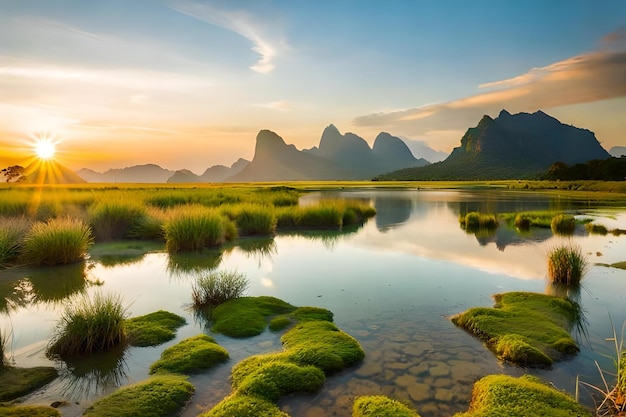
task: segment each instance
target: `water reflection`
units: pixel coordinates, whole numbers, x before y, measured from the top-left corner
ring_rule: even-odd
[[[240,239],[236,242],[236,246],[244,253],[257,258],[260,263],[263,260],[271,260],[273,256],[277,254],[277,246],[273,237],[249,237]]]
[[[328,251],[333,251],[340,240],[345,237],[357,233],[362,227],[362,225],[351,225],[338,230],[298,230],[282,232],[281,231],[280,236],[287,236],[302,237],[312,241],[320,242]]]
[[[7,313],[17,308],[36,303],[60,303],[73,294],[84,292],[87,287],[99,283],[91,276],[90,271],[94,267],[93,263],[84,261],[79,263],[49,267],[27,268],[17,268],[12,271],[13,276],[20,278],[10,281],[3,281],[0,285],[0,311]]]
[[[168,256],[167,271],[171,276],[181,278],[187,277],[190,275],[196,275],[205,271],[215,270],[221,263],[224,249],[219,249],[207,249],[197,252],[175,253],[170,253]]]
[[[126,346],[120,346],[106,352],[92,354],[86,357],[78,357],[66,358],[58,363],[60,370],[60,376],[56,389],[65,396],[73,401],[100,396],[120,386],[127,381],[128,373],[128,367],[126,359]]]
[[[142,261],[146,255],[144,252],[140,254],[105,254],[101,255],[93,259],[98,261],[102,266],[111,268],[116,266],[123,265],[131,265]]]

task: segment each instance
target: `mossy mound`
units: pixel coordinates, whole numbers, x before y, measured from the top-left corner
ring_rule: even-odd
[[[281,397],[293,393],[313,393],[320,389],[324,383],[325,379],[325,375],[323,371],[314,366],[301,366],[287,361],[274,358],[270,358],[269,360],[258,363],[253,372],[249,372],[240,380],[232,382],[241,394],[258,396],[274,402],[278,401]]]
[[[193,385],[187,381],[184,376],[176,375],[161,375],[152,377],[144,381],[120,388],[111,394],[98,400],[85,411],[83,417],[166,417],[177,414],[190,399],[194,391]]]
[[[200,415],[200,417],[231,417],[235,416],[240,417],[290,417],[288,414],[280,410],[277,405],[263,398],[254,396],[236,393],[223,400],[208,412]]]
[[[494,308],[472,308],[451,318],[452,322],[480,338],[500,359],[523,366],[548,366],[568,355],[576,354],[579,350],[569,331],[581,316],[580,307],[575,303],[567,299],[536,293],[516,292],[494,295],[495,303]]]
[[[277,298],[266,296],[258,297],[243,297],[231,300],[219,305],[211,311],[210,316],[212,323],[212,331],[219,332],[231,337],[251,337],[261,334],[267,327],[270,320],[274,331],[283,329],[289,326],[292,322],[310,320],[327,320],[332,321],[333,315],[329,310],[315,307],[296,307]]]
[[[326,321],[306,321],[299,323],[282,336],[281,340],[286,351],[285,355],[290,360],[301,365],[312,365],[321,369],[326,373],[335,372],[359,362],[364,358],[365,354],[358,341],[354,338],[341,330],[333,323]]]
[[[177,344],[166,349],[161,353],[161,358],[152,364],[150,368],[150,374],[165,372],[174,373],[180,373],[184,374],[197,372],[211,368],[218,364],[226,361],[229,357],[228,352],[222,347],[217,344],[214,339],[209,336],[204,334],[200,334],[183,340]]]
[[[468,412],[456,413],[454,417],[487,417],[498,416],[521,417],[549,416],[553,417],[592,416],[591,412],[581,406],[572,398],[566,394],[548,386],[542,383],[538,378],[528,375],[517,378],[505,375],[489,375],[476,382],[474,386],[471,403]]]
[[[129,343],[134,346],[156,346],[166,342],[174,338],[178,328],[186,324],[186,319],[171,312],[160,310],[159,311],[126,320],[126,327],[128,334]]]
[[[283,417],[287,415],[274,405],[281,397],[293,393],[311,393],[321,389],[327,374],[357,363],[364,358],[364,352],[357,340],[339,329],[332,321],[333,314],[326,309],[311,307],[298,308],[293,307],[281,315],[281,319],[273,321],[287,325],[295,323],[281,338],[285,351],[275,353],[251,356],[236,364],[231,371],[234,394],[226,398],[213,409],[202,416],[244,416]],[[256,299],[244,299],[244,305],[269,298],[273,305],[279,305],[286,309],[291,305],[270,297],[260,297]]]
[[[58,375],[54,367],[40,367],[26,368],[6,367],[0,371],[0,401],[9,401],[29,393],[45,385],[55,379]]]
[[[406,405],[400,402],[381,395],[377,395],[375,396],[363,396],[356,399],[353,405],[353,417],[420,417],[418,413],[413,410]]]
[[[45,406],[7,406],[0,404],[0,416],[5,417],[61,417],[61,413],[54,408]]]

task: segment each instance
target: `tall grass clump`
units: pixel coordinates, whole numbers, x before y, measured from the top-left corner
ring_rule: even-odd
[[[551,249],[548,255],[548,273],[550,280],[554,283],[569,285],[578,285],[586,272],[588,265],[586,257],[584,255],[580,246],[573,244],[562,244]]]
[[[164,223],[164,228],[167,250],[172,253],[183,251],[196,251],[204,248],[216,246],[221,244],[228,240],[233,239],[236,235],[236,230],[233,223],[225,217],[217,210],[199,206],[186,206],[175,210]]]
[[[1,329],[0,332],[0,371],[5,369],[8,367],[8,363],[7,358],[5,351],[6,351],[7,341],[2,333]]]
[[[322,203],[318,205],[302,207],[302,210],[298,226],[306,228],[340,228],[343,226],[344,208],[341,204]]]
[[[245,204],[237,208],[234,220],[240,235],[269,235],[274,233],[277,221],[273,207],[269,206],[248,204]]]
[[[0,218],[0,269],[6,267],[18,258],[21,250],[22,241],[30,226],[30,222],[22,217],[20,218]]]
[[[48,355],[64,357],[105,351],[126,342],[127,338],[125,323],[127,312],[119,295],[104,295],[98,292],[91,298],[84,294],[71,298],[61,314],[55,333],[47,349]]]
[[[220,271],[212,271],[204,275],[200,276],[192,287],[192,295],[193,305],[196,310],[201,310],[214,307],[227,301],[233,299],[243,296],[249,285],[249,280],[242,274],[236,272]]]
[[[475,231],[481,229],[486,229],[491,230],[496,229],[498,225],[498,221],[495,214],[484,213],[480,212],[470,212],[464,215],[466,216],[461,215],[459,218],[460,223],[463,228],[469,231]]]
[[[88,221],[92,228],[96,240],[101,241],[114,240],[129,237],[131,230],[135,229],[141,225],[147,215],[145,206],[141,203],[131,198],[123,199],[104,199],[98,202],[89,209],[88,214]]]
[[[23,257],[25,261],[40,265],[46,265],[67,264],[77,262],[83,259],[86,252],[93,240],[90,227],[79,220],[68,218],[57,218],[46,221],[34,223],[23,239]]]
[[[576,222],[574,216],[567,214],[558,214],[554,216],[551,222],[551,229],[554,234],[565,235],[570,235],[574,233]]]

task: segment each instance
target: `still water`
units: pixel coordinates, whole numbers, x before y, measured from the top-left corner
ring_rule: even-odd
[[[410,402],[422,416],[449,416],[468,407],[474,381],[490,373],[520,375],[526,372],[541,376],[559,388],[574,394],[576,377],[595,384],[600,382],[594,360],[610,371],[611,344],[604,340],[612,335],[611,320],[619,331],[626,318],[626,270],[597,265],[626,261],[626,235],[589,235],[581,225],[570,238],[554,236],[549,229],[534,229],[524,235],[503,223],[493,234],[469,234],[459,227],[458,214],[473,211],[499,213],[552,209],[570,212],[612,229],[626,229],[626,207],[614,208],[606,201],[574,200],[556,195],[487,191],[366,190],[309,194],[300,201],[305,205],[321,198],[355,198],[371,203],[378,215],[360,227],[339,232],[279,234],[273,238],[245,239],[219,251],[169,257],[163,250],[119,256],[94,255],[83,264],[52,268],[0,270],[0,324],[3,334],[10,334],[10,356],[16,366],[56,365],[61,376],[48,386],[24,400],[28,403],[69,402],[59,410],[66,416],[79,415],[93,400],[119,386],[146,379],[150,364],[157,360],[162,350],[189,336],[210,331],[190,313],[191,287],[198,275],[209,270],[239,271],[250,279],[249,296],[272,295],[297,306],[312,305],[333,310],[336,324],[359,340],[367,355],[361,364],[329,378],[319,394],[288,396],[278,404],[292,416],[350,416],[354,396],[383,394]],[[555,292],[547,283],[546,257],[550,247],[569,239],[580,245],[591,264],[577,298],[586,314],[586,336],[578,335],[580,354],[547,370],[522,369],[498,362],[478,340],[451,324],[449,316],[475,306],[492,306],[492,294],[511,291]],[[133,348],[74,363],[50,362],[43,352],[67,297],[74,293],[121,293],[132,317],[163,309],[187,317],[188,324],[178,330],[177,339],[155,348]],[[191,377],[197,392],[183,415],[191,417],[216,404],[230,391],[228,376],[232,365],[252,354],[280,350],[279,335],[268,332],[244,341],[213,335],[230,353],[231,361],[203,374]],[[591,397],[583,390],[580,401],[592,406]]]

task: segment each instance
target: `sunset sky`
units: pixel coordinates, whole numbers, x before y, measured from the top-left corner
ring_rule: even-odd
[[[594,131],[604,147],[626,146],[626,0],[451,1],[393,0],[244,1],[154,0],[0,0],[0,167],[22,163],[32,155],[31,146],[35,138],[50,137],[57,143],[58,161],[73,169],[88,167],[98,171],[152,162],[169,169],[188,168],[198,174],[214,164],[230,165],[240,157],[252,160],[257,132],[269,128],[300,149],[317,145],[324,127],[333,122],[341,132],[354,132],[371,143],[380,131],[426,144],[436,150],[450,152],[468,127],[475,126],[484,113],[495,117],[503,107],[512,113],[542,110],[563,122]]]

